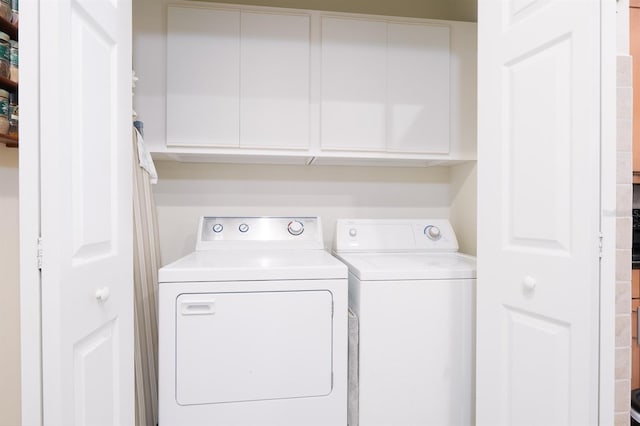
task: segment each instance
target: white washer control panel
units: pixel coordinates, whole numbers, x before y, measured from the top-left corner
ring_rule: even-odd
[[[354,252],[367,251],[392,252],[415,251],[434,251],[455,252],[459,249],[456,236],[448,220],[444,219],[338,219],[336,226],[336,235],[334,241],[334,251],[339,252],[350,251]]]
[[[294,249],[317,248],[323,248],[323,243],[320,220],[318,217],[201,217],[196,246],[196,250],[211,250],[240,247],[247,248],[290,248]]]

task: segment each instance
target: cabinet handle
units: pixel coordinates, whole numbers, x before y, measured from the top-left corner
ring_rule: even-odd
[[[636,343],[639,347],[640,345],[640,340],[638,337],[640,333],[640,306],[636,308],[636,327],[637,325],[636,332]]]

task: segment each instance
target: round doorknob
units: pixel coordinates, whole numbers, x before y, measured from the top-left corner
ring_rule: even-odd
[[[533,277],[529,276],[525,276],[522,283],[525,290],[530,291],[531,291],[535,288],[537,283],[535,279]]]
[[[110,291],[108,287],[104,287],[97,290],[96,289],[95,295],[96,299],[101,302],[105,302],[110,296]]]

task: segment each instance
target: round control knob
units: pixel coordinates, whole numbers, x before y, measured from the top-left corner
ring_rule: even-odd
[[[291,221],[288,225],[288,232],[292,235],[297,236],[303,233],[304,229],[304,224],[299,221]]]
[[[353,228],[352,228],[348,230],[350,237],[356,237],[357,235],[357,229]]]
[[[214,224],[212,230],[214,231],[212,232],[218,233],[222,232],[223,228],[223,225],[218,223]]]
[[[241,223],[238,228],[241,233],[246,233],[249,229],[249,225],[245,223]]]
[[[430,225],[424,228],[424,234],[430,239],[434,241],[439,240],[441,237],[441,233],[440,229],[436,226]]]

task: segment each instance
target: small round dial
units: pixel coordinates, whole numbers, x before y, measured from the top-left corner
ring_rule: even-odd
[[[288,223],[288,232],[292,235],[296,236],[302,234],[304,231],[304,224],[299,221],[295,220]]]
[[[246,233],[249,229],[249,225],[245,223],[243,223],[239,225],[238,230],[242,233]]]
[[[427,226],[426,226],[424,230],[424,234],[430,239],[434,241],[439,240],[441,237],[441,232],[440,230],[437,226],[431,225]]]
[[[356,237],[357,235],[357,230],[356,228],[352,228],[348,230],[350,237]]]
[[[223,228],[223,225],[218,223],[214,224],[212,230],[214,231],[212,232],[218,233],[222,232]]]

